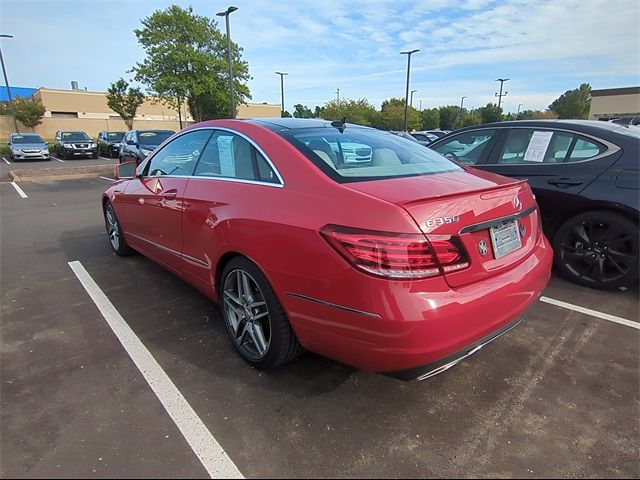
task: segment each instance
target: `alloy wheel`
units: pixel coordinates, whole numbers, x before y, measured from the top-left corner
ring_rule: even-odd
[[[223,307],[227,324],[234,342],[243,355],[254,361],[260,360],[265,357],[269,349],[271,338],[271,325],[268,308],[263,294],[254,278],[248,273],[241,269],[235,269],[228,274],[225,280],[223,290]]]
[[[619,280],[630,272],[637,260],[636,244],[637,240],[633,238],[633,234],[617,222],[603,219],[593,219],[578,222],[565,232],[560,245],[560,259],[566,269],[573,275],[588,282],[605,285]]]
[[[120,244],[120,238],[118,222],[112,207],[111,205],[108,205],[105,214],[107,224],[107,228],[109,239],[114,250],[118,251]]]

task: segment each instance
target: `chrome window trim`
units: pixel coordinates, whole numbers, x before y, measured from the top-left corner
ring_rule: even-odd
[[[503,127],[497,127],[479,129],[471,131],[489,130],[494,129],[497,133],[499,130],[514,129],[525,129],[537,131],[546,131],[570,133],[575,136],[583,136],[607,147],[603,152],[593,157],[582,160],[557,163],[548,162],[548,163],[541,162],[515,163],[484,163],[475,165],[499,166],[503,165],[508,166],[519,166],[523,165],[530,166],[552,166],[576,164],[584,163],[594,161],[621,151],[620,147],[610,142],[590,134],[565,128],[543,127],[519,126],[505,126]],[[467,132],[461,132],[460,134],[469,133]]]
[[[279,188],[283,188],[285,183],[283,178],[268,155],[264,151],[261,147],[245,134],[236,130],[225,127],[208,126],[191,129],[177,133],[175,137],[171,137],[164,142],[138,166],[136,172],[142,172],[153,158],[158,153],[169,143],[189,133],[204,130],[209,130],[214,134],[216,130],[228,132],[239,136],[247,141],[263,156],[278,178],[279,183],[275,183],[229,177],[206,176],[190,175],[160,176],[144,176],[144,178],[184,178],[207,179],[219,180],[240,183],[254,184]],[[201,160],[199,156],[198,163]]]

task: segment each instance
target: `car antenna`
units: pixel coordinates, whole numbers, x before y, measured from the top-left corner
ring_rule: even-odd
[[[338,129],[342,134],[346,126],[346,118],[344,115],[340,120],[331,122],[331,126]]]

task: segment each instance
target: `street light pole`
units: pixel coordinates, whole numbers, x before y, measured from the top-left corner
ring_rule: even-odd
[[[341,89],[337,88],[336,92],[333,92],[337,94],[337,100],[339,103],[340,99],[340,90]]]
[[[501,101],[502,97],[507,95],[508,93],[509,92],[502,93],[503,89],[503,83],[511,79],[505,78],[506,79],[500,78],[495,80],[500,82],[500,93],[495,93],[495,97],[496,95],[499,99],[498,106],[499,108],[501,105]]]
[[[419,90],[411,90],[410,103],[410,105],[413,109],[413,96],[414,92],[416,92]]]
[[[410,69],[411,55],[420,51],[418,48],[413,50],[404,52],[400,52],[400,54],[406,54],[408,59],[407,68],[406,91],[405,98],[404,121],[404,131],[407,131],[407,117],[408,113],[409,91]]]
[[[520,111],[520,107],[524,105],[522,104],[518,104],[518,108],[517,115],[519,115]]]
[[[275,72],[276,74],[280,75],[281,83],[281,116],[284,117],[285,106],[284,93],[284,83],[283,79],[285,75],[288,75],[288,73],[282,72]]]
[[[229,6],[226,11],[217,13],[216,16],[224,16],[226,21],[226,31],[228,51],[228,64],[229,84],[230,96],[231,118],[234,119],[236,115],[234,101],[233,75],[232,64],[231,40],[230,36],[230,32],[229,15],[233,12],[237,10],[238,8],[234,6]]]
[[[3,57],[2,50],[0,46],[0,61],[2,68],[8,96],[9,104],[10,109],[13,120],[16,133],[19,131],[16,119],[14,113],[13,109],[13,105],[10,87]],[[12,35],[5,34],[1,34],[0,38],[13,38]]]
[[[463,110],[463,103],[465,98],[469,98],[466,96],[462,96],[461,99],[460,109]]]
[[[419,100],[419,108],[421,112],[422,110],[422,100]]]

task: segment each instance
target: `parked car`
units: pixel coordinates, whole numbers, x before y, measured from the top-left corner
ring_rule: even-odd
[[[118,157],[120,152],[121,142],[126,132],[121,132],[101,131],[98,136],[97,142],[99,151],[100,154],[109,157],[109,158]]]
[[[26,160],[50,160],[50,154],[47,143],[38,135],[33,133],[12,133],[9,138],[8,147],[9,145],[9,156],[11,161]]]
[[[90,156],[95,159],[98,158],[98,149],[96,144],[89,135],[82,131],[57,131],[55,139],[55,153],[60,157],[66,159]]]
[[[161,144],[176,132],[169,130],[132,130],[125,134],[121,144],[119,155],[119,162],[122,163],[129,161],[134,161],[138,164],[142,161]]]
[[[432,135],[437,137],[436,139],[442,138],[452,132],[449,130],[445,130],[436,129],[432,130],[428,130],[419,132],[416,133],[422,133]]]
[[[483,170],[519,179],[526,179],[530,183],[542,212],[544,230],[554,246],[556,266],[559,272],[576,283],[602,289],[633,285],[638,282],[639,246],[640,131],[606,122],[590,121],[547,121],[539,120],[495,123],[463,128],[429,146],[443,155]]]
[[[404,131],[389,131],[389,133],[393,134],[402,138],[421,144],[421,145],[426,146],[430,143],[432,142],[429,141],[421,140],[409,133]]]
[[[336,122],[305,119],[212,120],[183,129],[151,154],[138,167],[132,162],[117,166],[116,180],[101,197],[110,247],[118,255],[126,255],[134,249],[153,259],[221,304],[226,328],[237,351],[250,364],[260,369],[273,368],[296,357],[304,348],[367,371],[382,372],[400,378],[425,378],[444,371],[519,323],[550,280],[552,250],[541,231],[536,203],[527,183],[463,167],[422,146],[374,129]],[[371,164],[333,163],[323,145],[342,143],[367,145],[372,151]]]
[[[426,132],[413,132],[409,134],[414,138],[420,142],[425,142],[424,145],[431,143],[439,138],[439,137],[433,134]]]

